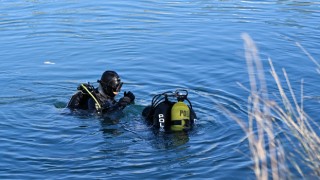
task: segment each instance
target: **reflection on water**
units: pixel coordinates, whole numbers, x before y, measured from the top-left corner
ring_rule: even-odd
[[[187,132],[183,132],[183,131],[181,132],[174,132],[170,133],[158,132],[154,133],[153,146],[158,149],[173,149],[185,144],[189,141],[189,136]]]
[[[119,111],[119,112],[110,113],[106,114],[103,115],[103,117],[99,117],[100,121],[101,127],[100,131],[104,134],[104,137],[111,135],[111,137],[118,136],[122,134],[123,133],[122,130],[119,129],[118,125],[121,119],[124,115],[123,113]]]

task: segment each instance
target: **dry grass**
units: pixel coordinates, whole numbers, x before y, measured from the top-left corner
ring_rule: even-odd
[[[318,134],[320,129],[318,125],[303,111],[303,80],[301,87],[301,98],[299,103],[293,91],[286,71],[283,68],[283,74],[285,78],[286,87],[290,92],[286,92],[272,63],[271,59],[268,60],[271,68],[271,72],[279,91],[281,98],[280,102],[273,101],[268,96],[268,94],[263,65],[258,55],[258,51],[254,42],[248,34],[243,34],[242,37],[244,41],[245,50],[245,54],[250,82],[250,89],[247,89],[250,94],[248,101],[248,122],[241,119],[227,110],[224,109],[243,129],[247,135],[250,148],[254,164],[254,172],[257,179],[266,180],[271,178],[275,180],[290,178],[290,173],[294,170],[300,173],[301,177],[306,177],[301,166],[307,166],[312,172],[314,177],[320,177],[320,139]],[[320,66],[314,58],[299,44],[297,44],[317,66],[319,74],[320,72]],[[293,157],[287,155],[281,143],[286,143],[286,149],[290,148],[294,153]],[[276,136],[277,133],[283,133],[285,138],[279,139]],[[291,164],[294,168],[287,168],[287,164]]]

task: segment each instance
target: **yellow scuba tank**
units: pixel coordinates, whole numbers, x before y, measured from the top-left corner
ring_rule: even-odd
[[[190,110],[189,108],[184,102],[180,101],[174,104],[171,109],[171,124],[170,129],[173,131],[181,131],[189,128],[190,118]]]

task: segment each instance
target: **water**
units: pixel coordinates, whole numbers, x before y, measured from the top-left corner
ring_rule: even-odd
[[[197,179],[201,178],[222,179],[254,179],[254,175],[247,142],[243,132],[238,124],[216,107],[213,102],[218,102],[245,119],[248,93],[239,87],[238,81],[249,88],[249,81],[241,36],[243,32],[250,34],[256,42],[259,49],[261,58],[266,68],[266,75],[270,93],[274,92],[276,87],[269,73],[268,58],[272,59],[277,70],[281,75],[281,67],[286,69],[294,89],[300,95],[300,81],[304,78],[305,110],[316,119],[319,109],[319,75],[313,62],[294,43],[300,42],[315,59],[319,59],[319,31],[320,3],[313,1],[254,1],[210,0],[196,1],[146,0],[132,3],[132,1],[89,1],[77,0],[55,1],[14,1],[2,0],[0,8],[0,52],[1,56],[0,81],[2,88],[0,98],[1,117],[0,128],[0,179],[7,179],[173,179]],[[125,82],[122,91],[133,91],[136,97],[136,104],[127,108],[119,119],[102,119],[93,115],[70,115],[63,109],[79,83],[97,81],[103,71],[108,69],[117,71]],[[142,109],[150,103],[153,94],[184,87],[189,90],[189,97],[199,118],[195,129],[187,134],[154,134],[144,122],[141,116]],[[307,176],[311,176],[309,169],[302,169]],[[296,172],[292,177],[299,178]]]

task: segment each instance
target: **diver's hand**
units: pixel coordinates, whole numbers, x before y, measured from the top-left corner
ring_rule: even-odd
[[[135,98],[134,94],[130,91],[126,92],[125,90],[124,94],[124,98],[126,98],[126,97],[130,99],[130,103],[133,103],[135,99]]]
[[[118,102],[120,106],[124,107],[131,103],[131,99],[129,97],[125,96],[121,98],[120,98],[119,102]]]

